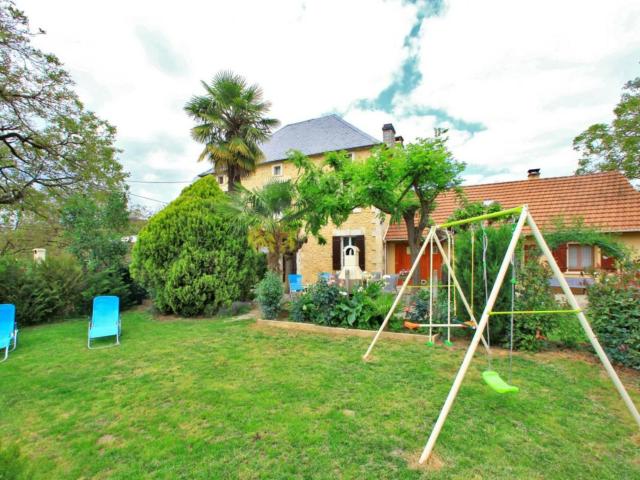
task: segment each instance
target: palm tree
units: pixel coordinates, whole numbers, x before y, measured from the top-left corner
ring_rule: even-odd
[[[230,196],[229,202],[220,206],[249,226],[249,243],[257,250],[266,249],[268,268],[279,275],[283,274],[281,259],[293,257],[306,241],[305,237],[300,235],[302,224],[301,220],[302,212],[295,207],[295,188],[291,181],[275,181],[266,184],[261,188],[250,191],[239,184],[236,192]]]
[[[278,120],[265,117],[270,108],[270,102],[264,101],[262,89],[257,85],[248,85],[243,77],[228,71],[220,71],[209,84],[201,82],[207,94],[193,97],[185,106],[186,113],[198,123],[191,129],[193,139],[205,146],[198,160],[209,160],[217,171],[225,171],[228,177],[229,191],[234,191],[240,182],[240,178],[255,170],[257,163],[263,156],[259,145],[269,138],[271,131],[279,125]]]

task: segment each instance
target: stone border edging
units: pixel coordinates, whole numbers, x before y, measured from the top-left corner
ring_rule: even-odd
[[[371,330],[351,329],[339,327],[332,327],[313,324],[309,323],[295,322],[276,320],[268,320],[257,318],[256,325],[274,327],[289,330],[344,336],[350,336],[366,338],[372,338],[375,334],[377,330]],[[412,334],[396,332],[391,332],[383,331],[380,338],[406,341],[427,342],[430,336],[421,334]],[[433,338],[437,338],[437,333]]]

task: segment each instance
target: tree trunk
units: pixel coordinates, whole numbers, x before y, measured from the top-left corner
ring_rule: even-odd
[[[237,190],[236,186],[240,183],[239,180],[236,167],[228,164],[227,166],[228,188],[228,192],[231,193],[235,192]]]
[[[269,251],[267,254],[267,262],[269,270],[275,273],[280,277],[282,276],[281,262],[280,261],[281,259],[279,253]]]
[[[273,272],[277,274],[281,279],[282,273],[281,263],[282,257],[280,245],[281,240],[279,235],[276,234],[274,243],[273,250],[269,249],[267,255],[268,269]]]
[[[414,223],[413,213],[410,219],[406,217],[404,218],[408,235],[408,241],[411,259],[411,264],[413,265],[418,257],[422,242],[421,235]],[[412,279],[414,285],[416,286],[420,285],[421,273],[420,265],[419,262],[414,271]]]

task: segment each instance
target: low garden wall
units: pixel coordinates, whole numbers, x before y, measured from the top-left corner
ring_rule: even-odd
[[[366,338],[373,338],[377,332],[373,330],[367,330],[325,326],[308,323],[293,322],[278,320],[273,320],[257,319],[256,324],[260,326],[265,326],[291,330],[342,336],[350,336]],[[429,341],[429,336],[420,334],[408,333],[390,332],[384,331],[380,337],[384,339],[391,339],[404,341],[425,342]]]

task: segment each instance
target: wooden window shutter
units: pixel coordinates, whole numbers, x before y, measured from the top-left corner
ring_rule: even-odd
[[[563,244],[554,249],[552,253],[561,271],[563,272],[567,271],[567,244]]]
[[[606,256],[603,252],[601,255],[601,269],[603,269],[609,271],[615,271],[616,269],[616,263],[615,265],[616,260],[615,258],[611,256]]]
[[[335,235],[332,239],[332,270],[337,271],[341,269],[341,237]]]
[[[356,247],[358,247],[359,251],[359,266],[361,270],[365,271],[365,239],[364,235],[359,235],[352,238]]]

